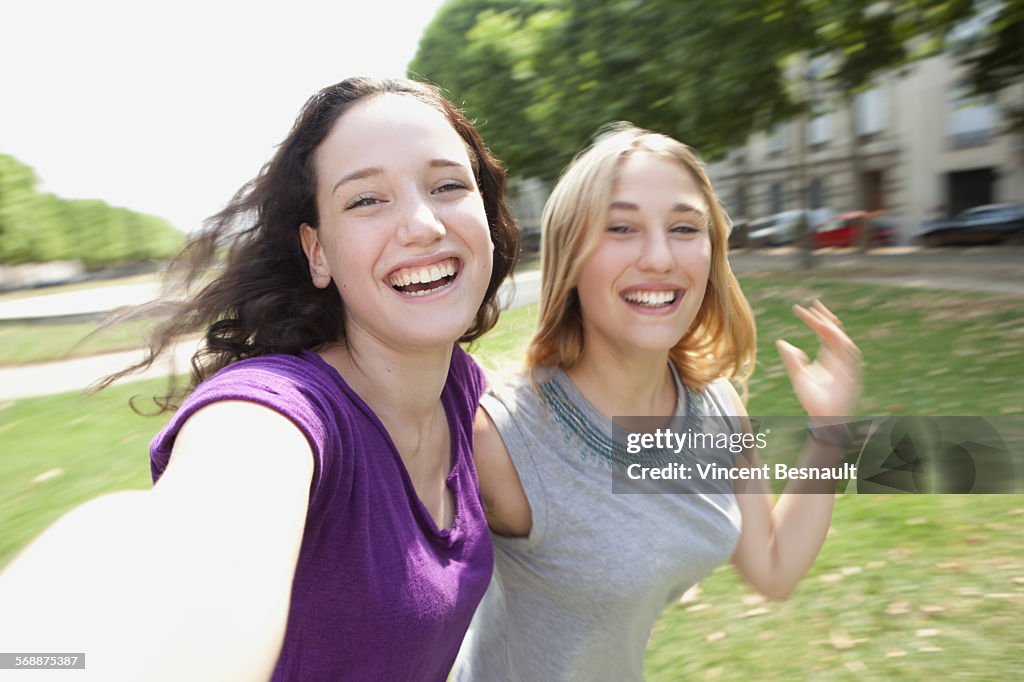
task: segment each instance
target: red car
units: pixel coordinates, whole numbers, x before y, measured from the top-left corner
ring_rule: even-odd
[[[838,247],[851,247],[857,245],[861,232],[867,227],[869,232],[868,246],[880,246],[891,245],[895,243],[895,229],[890,225],[880,221],[877,213],[870,213],[863,211],[856,211],[837,214],[823,224],[812,230],[811,235],[813,248]]]

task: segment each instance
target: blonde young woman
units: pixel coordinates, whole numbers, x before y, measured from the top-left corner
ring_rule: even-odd
[[[542,287],[538,326],[527,352],[525,374],[484,396],[476,425],[476,456],[487,517],[496,544],[496,573],[455,667],[458,680],[642,680],[644,652],[651,628],[664,607],[729,557],[745,580],[767,596],[780,599],[789,595],[815,559],[830,523],[833,494],[783,494],[775,504],[768,490],[735,496],[729,487],[719,494],[615,494],[610,475],[612,416],[649,415],[742,418],[746,408],[728,379],[745,380],[755,363],[755,330],[752,314],[726,259],[728,222],[699,160],[687,146],[667,137],[622,124],[610,128],[569,166],[552,192],[543,217]],[[800,350],[780,340],[777,345],[799,400],[811,417],[851,414],[860,389],[860,354],[836,317],[819,302],[808,308],[794,307],[795,314],[816,333],[823,347],[814,363]],[[839,445],[809,436],[801,454],[804,462],[839,458]]]

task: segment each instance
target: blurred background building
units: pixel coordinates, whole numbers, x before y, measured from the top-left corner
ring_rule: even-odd
[[[752,134],[744,146],[734,148],[720,161],[709,165],[710,176],[734,220],[754,219],[801,207],[801,179],[806,180],[810,207],[842,212],[858,210],[881,211],[898,227],[898,241],[906,242],[924,220],[950,217],[971,206],[1024,200],[1024,133],[1009,133],[998,103],[991,98],[968,96],[961,68],[950,53],[917,62],[878,79],[874,87],[857,95],[851,108],[835,108],[808,120],[796,119],[774,126],[770,131]],[[1021,100],[1024,89],[1020,84],[1001,93],[1008,100]],[[863,203],[859,205],[855,184],[858,174],[862,183]],[[860,156],[859,164],[853,163],[852,152],[855,145]]]

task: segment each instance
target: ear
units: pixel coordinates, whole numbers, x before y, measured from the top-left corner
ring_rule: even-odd
[[[322,289],[327,287],[331,281],[331,275],[323,247],[320,243],[318,230],[304,222],[300,227],[300,240],[309,265],[312,282],[315,287]]]

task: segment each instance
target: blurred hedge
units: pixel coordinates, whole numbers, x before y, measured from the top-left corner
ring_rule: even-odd
[[[112,206],[101,200],[65,199],[37,190],[38,178],[33,170],[10,155],[0,154],[0,264],[13,264],[59,260],[80,260],[90,269],[116,264],[171,257],[181,246],[185,236],[162,218]]]

